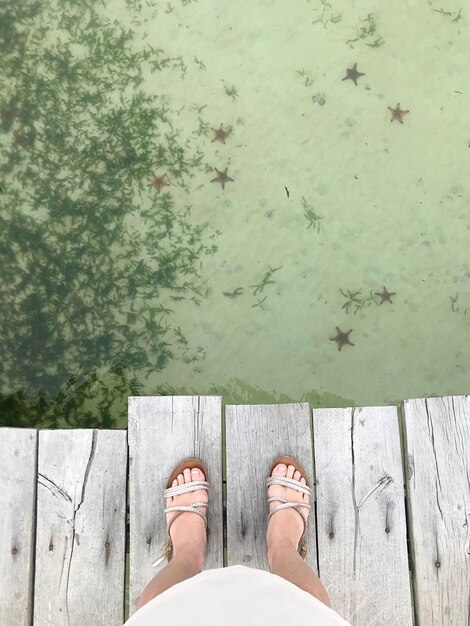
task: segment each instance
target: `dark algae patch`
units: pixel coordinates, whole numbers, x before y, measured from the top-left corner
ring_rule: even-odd
[[[59,417],[70,426],[107,428],[127,419],[127,396],[141,393],[142,373],[160,371],[174,358],[196,360],[181,328],[173,328],[171,303],[188,298],[198,305],[206,295],[201,269],[203,259],[217,250],[210,226],[192,224],[190,203],[175,202],[175,193],[190,192],[189,180],[196,176],[205,181],[213,169],[203,163],[203,155],[191,137],[185,137],[161,94],[143,91],[144,73],[167,74],[173,80],[184,80],[184,65],[179,58],[171,58],[153,41],[153,46],[137,41],[132,30],[105,15],[105,4],[90,2],[25,2],[1,4],[0,45],[2,62],[0,106],[0,249],[2,272],[0,280],[1,376],[0,417],[2,425],[54,427]],[[161,395],[172,392],[163,388],[152,391]]]

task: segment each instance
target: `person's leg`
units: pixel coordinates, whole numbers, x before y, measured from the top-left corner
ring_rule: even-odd
[[[312,595],[331,608],[332,604],[327,592],[319,578],[298,553],[297,548],[303,532],[303,523],[298,513],[291,508],[287,508],[278,512],[270,518],[267,530],[267,555],[271,572],[284,578]],[[291,502],[310,504],[310,496],[301,493],[297,490],[279,485],[269,485],[268,490],[268,497],[280,496]],[[287,477],[291,479],[299,481],[302,485],[306,485],[306,479],[293,465],[281,463],[274,467],[271,476]],[[274,509],[276,502],[269,502],[270,510]]]
[[[267,554],[271,572],[284,578],[317,598],[332,609],[332,603],[325,588],[318,577],[294,548],[287,545],[277,547]],[[142,593],[136,607],[136,611],[152,599],[172,586],[197,574],[201,571],[204,564],[200,559],[200,553],[193,555],[189,552],[180,552],[175,555],[167,566],[154,576]]]
[[[154,577],[148,584],[143,591],[136,606],[136,611],[152,599],[174,585],[198,574],[202,569],[204,565],[204,561],[201,557],[200,551],[194,553],[189,550],[183,550],[180,548],[178,553],[174,555],[170,562],[159,572]]]
[[[143,591],[136,606],[136,611],[152,599],[174,585],[196,575],[203,569],[205,561],[205,553],[207,540],[204,520],[198,515],[188,512],[183,512],[176,517],[172,523],[171,530],[173,553],[171,561],[159,572],[153,578],[147,585]],[[166,507],[180,506],[188,506],[195,502],[208,502],[207,490],[201,489],[171,497],[165,499]],[[192,469],[186,468],[172,483],[172,487],[199,480],[205,480],[204,474],[196,468]],[[167,511],[166,516],[167,524],[175,513]]]
[[[284,578],[315,597],[331,608],[333,608],[328,593],[318,577],[310,567],[302,558],[295,548],[287,544],[285,545],[280,545],[268,552],[268,559],[271,572]]]

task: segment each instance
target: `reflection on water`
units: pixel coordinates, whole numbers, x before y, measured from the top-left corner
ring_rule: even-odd
[[[461,8],[443,9],[430,3],[402,12],[376,1],[365,10],[314,0],[290,4],[275,0],[254,6],[246,0],[223,7],[215,2],[102,1],[26,0],[0,7],[0,46],[2,57],[0,104],[1,387],[0,420],[1,425],[48,427],[126,427],[128,395],[222,395],[225,403],[310,402],[313,407],[391,404],[408,397],[468,393],[468,361],[465,348],[470,334],[470,219],[467,206],[470,135],[466,137],[464,88],[470,73],[464,52],[469,28]]]

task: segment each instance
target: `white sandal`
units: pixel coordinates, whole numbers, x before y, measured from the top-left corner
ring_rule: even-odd
[[[271,476],[274,467],[279,464],[292,465],[306,478],[307,474],[298,461],[293,457],[286,455],[282,455],[275,460],[271,467],[270,475],[266,482],[268,487],[275,484],[280,485],[294,489],[311,497],[312,489],[307,485],[303,485],[297,480],[286,477]],[[308,547],[304,540],[307,530],[307,518],[299,507],[305,507],[311,510],[311,505],[305,503],[289,501],[279,496],[273,496],[268,498],[268,502],[279,501],[283,503],[275,507],[268,515],[267,524],[275,512],[283,509],[292,507],[301,515],[304,525],[304,531],[299,543],[301,547],[300,555],[304,561],[308,552]]]
[[[200,489],[205,489],[209,492],[209,482],[205,481],[192,481],[186,484],[170,487],[178,475],[183,473],[184,468],[192,469],[196,468],[203,472],[207,479],[207,470],[199,459],[193,458],[188,458],[180,463],[173,471],[167,483],[167,487],[163,493],[164,499]],[[177,511],[167,524],[168,540],[164,553],[152,564],[153,568],[157,566],[166,558],[169,563],[173,555],[173,546],[170,531],[171,526],[175,519],[184,512],[192,512],[198,514],[204,519],[206,527],[206,537],[209,537],[210,531],[206,513],[198,511],[196,507],[208,507],[208,502],[196,502],[190,505],[169,507],[164,509],[164,513]]]

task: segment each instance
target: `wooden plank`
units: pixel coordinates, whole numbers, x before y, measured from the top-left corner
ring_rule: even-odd
[[[36,559],[34,617],[34,624],[57,626],[108,625],[120,625],[124,622],[125,539],[127,451],[125,430],[44,430],[39,432]]]
[[[313,477],[313,460],[310,409],[308,402],[279,405],[229,405],[225,406],[226,426],[227,489],[227,546],[228,566],[238,564],[269,571],[266,541],[267,518],[269,511],[266,481],[272,463],[276,457],[282,454],[288,454],[296,457],[303,466],[308,475],[308,482],[314,490]],[[310,513],[306,543],[309,549],[305,561],[317,572],[314,504]]]
[[[432,626],[468,626],[470,613],[470,453],[470,395],[405,400],[404,405],[406,437],[408,514],[412,544],[413,579],[416,601],[417,623]]]
[[[178,463],[188,457],[200,458],[208,470],[209,493],[208,524],[210,532],[207,545],[205,570],[223,566],[223,533],[221,396],[184,396],[162,397],[130,396],[128,400],[129,470],[130,536],[130,556],[129,605],[130,615],[134,614],[136,604],[143,590],[153,576],[167,565],[166,560],[154,568],[152,564],[164,551],[167,541],[167,529],[163,492],[170,474]]]
[[[0,446],[2,458],[0,467],[0,624],[20,626],[29,626],[32,614],[33,567],[36,495],[37,437],[36,429],[11,428],[0,428]]]
[[[329,594],[336,611],[353,624],[373,626],[410,626],[413,622],[407,547],[406,523],[399,427],[396,407],[374,407],[313,410],[315,462],[316,480],[319,565],[321,579]]]

